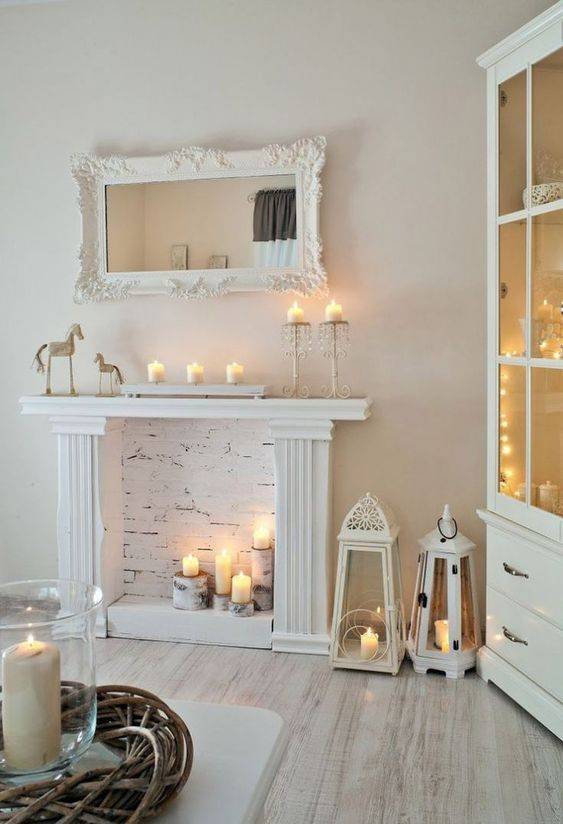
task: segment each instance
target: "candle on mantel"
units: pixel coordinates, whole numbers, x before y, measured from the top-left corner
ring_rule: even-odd
[[[29,635],[26,641],[10,647],[4,651],[2,658],[2,721],[5,759],[9,767],[20,770],[31,770],[38,769],[56,760],[60,753],[61,733],[60,652],[54,644],[34,640],[33,635]]]
[[[434,621],[435,631],[435,644],[444,652],[449,652],[449,627],[448,620],[444,619]]]
[[[378,649],[378,634],[373,632],[372,628],[368,627],[365,633],[361,634],[361,660],[370,660],[374,658]]]
[[[182,558],[182,572],[185,577],[194,577],[198,576],[199,572],[199,559],[191,554]]]
[[[304,311],[298,304],[296,300],[287,312],[287,322],[291,324],[292,323],[300,323],[304,322]]]
[[[190,384],[198,384],[203,381],[204,371],[204,367],[196,362],[187,365],[187,382]]]
[[[539,305],[537,312],[539,320],[546,322],[551,322],[553,318],[554,305],[548,303],[548,299],[544,299],[543,303]]]
[[[228,384],[239,384],[242,380],[244,371],[244,367],[240,364],[234,362],[227,365],[226,368],[226,379]]]
[[[233,576],[232,581],[231,598],[231,602],[237,604],[246,604],[250,603],[251,597],[251,577],[244,574],[242,570],[237,575]]]
[[[253,537],[253,549],[266,549],[270,548],[270,533],[268,528],[264,526],[259,526],[254,530]]]
[[[164,381],[165,377],[165,368],[163,364],[159,363],[157,359],[147,365],[148,381],[156,383]]]
[[[331,303],[325,307],[325,322],[338,322],[342,321],[342,306],[336,303],[334,299],[332,299]]]
[[[230,594],[231,590],[232,562],[231,557],[227,549],[223,549],[221,554],[215,556],[215,591],[217,595],[226,595]]]

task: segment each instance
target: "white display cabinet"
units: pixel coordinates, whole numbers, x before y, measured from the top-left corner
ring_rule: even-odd
[[[487,525],[487,643],[479,654],[478,667],[483,678],[493,681],[557,734],[563,736],[563,597],[563,407],[563,2],[558,3],[477,59],[487,71],[488,235],[488,474],[487,509],[479,513]]]

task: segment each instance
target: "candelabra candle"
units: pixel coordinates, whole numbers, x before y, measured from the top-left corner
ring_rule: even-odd
[[[329,321],[319,324],[319,338],[322,355],[331,362],[331,385],[322,387],[322,394],[327,398],[350,398],[351,388],[347,385],[339,386],[339,376],[338,363],[341,358],[346,357],[349,344],[349,325],[347,321]]]
[[[306,322],[293,322],[282,325],[282,340],[284,352],[284,357],[292,358],[292,381],[290,386],[284,386],[283,392],[286,397],[292,397],[305,398],[309,397],[310,391],[309,387],[300,383],[300,363],[307,355],[311,348],[312,339],[311,332],[311,325]]]

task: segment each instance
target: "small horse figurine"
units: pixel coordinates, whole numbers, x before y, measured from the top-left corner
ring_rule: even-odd
[[[44,349],[48,349],[48,358],[46,384],[45,394],[48,395],[52,394],[51,385],[51,361],[53,357],[69,357],[70,380],[69,393],[72,397],[77,394],[74,386],[72,362],[72,356],[75,351],[75,345],[74,338],[76,337],[82,341],[84,337],[80,325],[75,322],[70,328],[65,341],[53,342],[42,345],[36,353],[33,361],[32,366],[36,366],[37,372],[43,374],[45,371],[45,366],[41,359],[41,353]]]
[[[98,395],[102,396],[102,374],[109,374],[110,395],[113,396],[114,393],[113,388],[113,373],[115,373],[117,382],[123,385],[123,377],[117,365],[106,363],[102,354],[103,353],[98,352],[93,362],[99,364],[99,390]]]

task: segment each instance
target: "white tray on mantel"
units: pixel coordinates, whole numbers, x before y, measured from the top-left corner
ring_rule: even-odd
[[[243,397],[260,398],[266,397],[271,389],[268,385],[231,384],[174,384],[163,382],[155,383],[121,384],[121,394],[130,397],[155,396],[166,397],[234,397],[239,398]]]

